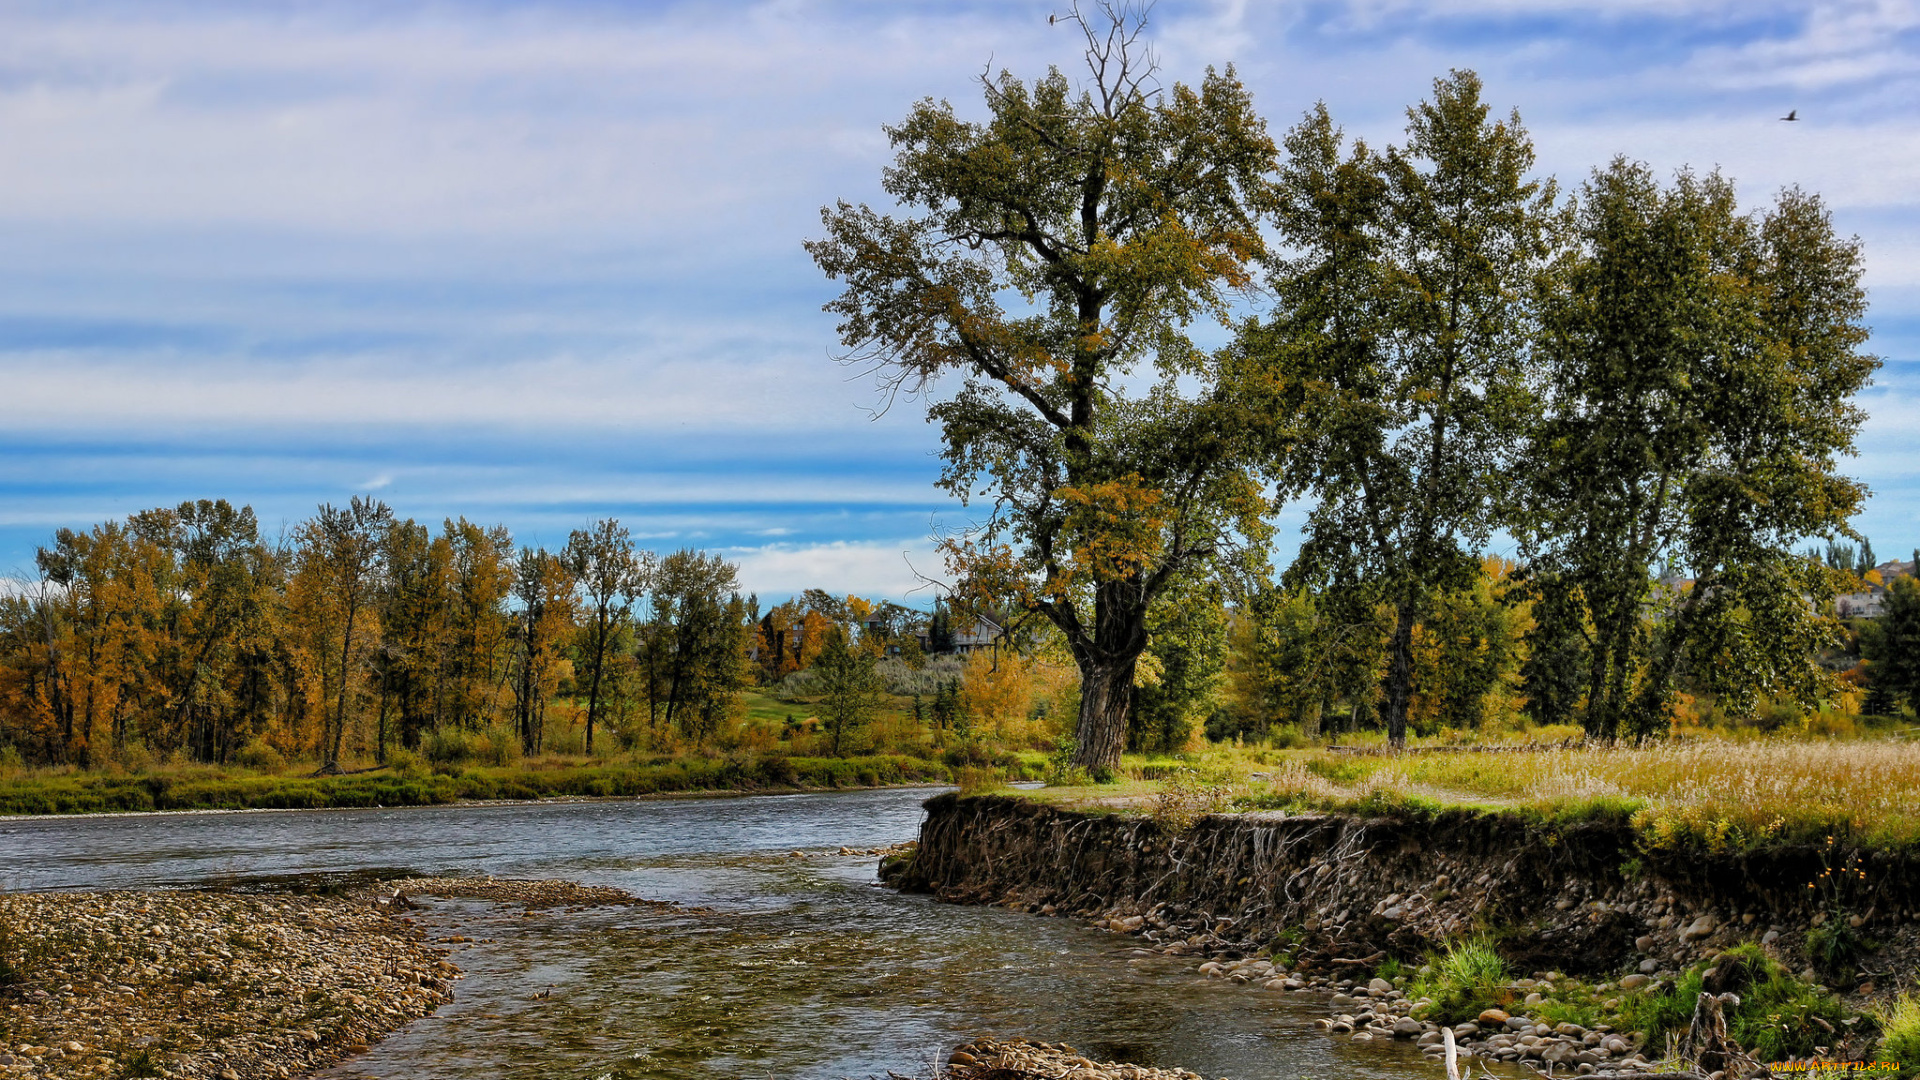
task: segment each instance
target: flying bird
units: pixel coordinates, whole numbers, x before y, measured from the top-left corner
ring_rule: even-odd
[[[1782,121],[1793,122],[1797,121],[1797,109],[1792,109],[1786,116],[1779,118]]]

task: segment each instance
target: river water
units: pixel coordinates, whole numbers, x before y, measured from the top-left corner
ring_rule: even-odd
[[[928,790],[894,790],[668,801],[614,801],[393,809],[0,819],[0,886],[11,891],[272,883],[317,874],[454,874],[570,878],[705,910],[603,908],[526,914],[508,905],[436,899],[424,916],[433,937],[468,936],[451,957],[464,971],[455,1001],[327,1073],[329,1080],[511,1077],[601,1080],[760,1078],[816,1080],[922,1074],[954,1044],[985,1034],[1068,1042],[1090,1057],[1181,1068],[1235,1080],[1377,1080],[1444,1075],[1405,1045],[1355,1044],[1314,1031],[1319,996],[1278,994],[1198,977],[1193,960],[1134,955],[1135,939],[1095,930],[1072,920],[945,904],[876,887],[874,858],[834,855],[841,846],[874,847],[915,838]]]

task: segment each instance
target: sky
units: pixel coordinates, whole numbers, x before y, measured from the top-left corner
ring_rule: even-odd
[[[506,523],[520,543],[553,547],[596,518],[619,517],[647,547],[717,549],[740,564],[743,585],[771,599],[809,587],[926,601],[917,573],[937,571],[930,535],[972,519],[936,489],[938,437],[916,405],[879,412],[873,384],[837,364],[831,285],[800,248],[835,199],[888,205],[878,180],[890,157],[882,128],[927,96],[979,117],[981,72],[1079,71],[1076,31],[1047,23],[1061,2],[507,3],[18,0],[0,7],[0,576],[32,574],[33,551],[53,533],[196,497],[252,504],[270,535],[358,493],[383,498],[403,517]],[[1856,523],[1885,560],[1920,544],[1920,41],[1920,0],[1790,3],[1751,0],[1162,2],[1148,26],[1166,81],[1196,82],[1208,65],[1234,64],[1276,136],[1320,99],[1347,130],[1378,145],[1400,139],[1407,109],[1452,67],[1478,70],[1495,109],[1519,108],[1537,144],[1541,171],[1570,186],[1618,153],[1671,170],[1723,168],[1754,208],[1794,183],[1824,196],[1840,231],[1863,240],[1875,352],[1884,358],[1850,470],[1875,491]],[[1296,544],[1297,508],[1282,514],[1281,559]]]

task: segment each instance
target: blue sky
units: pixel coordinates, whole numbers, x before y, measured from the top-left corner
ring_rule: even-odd
[[[202,496],[251,503],[271,530],[362,492],[426,522],[461,514],[551,546],[595,517],[617,515],[653,546],[723,549],[764,597],[808,587],[900,596],[931,566],[929,531],[967,519],[934,490],[936,438],[911,406],[872,419],[873,389],[832,363],[833,321],[818,309],[833,293],[798,246],[834,198],[881,203],[882,126],[928,95],[977,113],[975,78],[989,64],[1026,76],[1078,62],[1072,31],[1047,26],[1048,3],[779,2],[760,4],[540,3],[58,3],[0,9],[0,575],[23,572],[51,531]],[[1853,468],[1877,493],[1858,523],[1885,558],[1920,545],[1920,113],[1920,2],[1712,2],[1206,3],[1163,0],[1151,18],[1166,78],[1193,81],[1207,64],[1235,63],[1277,134],[1320,97],[1349,130],[1378,143],[1398,138],[1406,108],[1451,66],[1477,69],[1495,106],[1521,109],[1548,171],[1570,184],[1617,152],[1669,169],[1722,166],[1754,206],[1794,182],[1825,195],[1841,229],[1864,239],[1877,352],[1886,358]]]

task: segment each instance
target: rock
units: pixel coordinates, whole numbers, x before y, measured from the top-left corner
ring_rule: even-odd
[[[1408,1018],[1402,1018],[1393,1024],[1392,1033],[1395,1038],[1412,1038],[1423,1034],[1423,1026],[1419,1021]]]
[[[1647,974],[1633,974],[1623,977],[1619,982],[1619,988],[1624,991],[1631,991],[1639,989],[1652,981],[1651,976]]]
[[[1337,993],[1331,996],[1329,1003],[1332,1008],[1346,1008],[1351,1007],[1357,1004],[1356,1000],[1348,994],[1342,993]]]
[[[1522,1016],[1510,1016],[1505,1023],[1508,1030],[1518,1033],[1529,1032],[1533,1026],[1532,1020]]]
[[[1650,935],[1641,935],[1635,939],[1634,946],[1637,951],[1644,953],[1652,951],[1654,943],[1654,938]]]
[[[1587,1029],[1577,1024],[1569,1022],[1564,1022],[1553,1027],[1554,1034],[1564,1037],[1583,1038],[1587,1033]]]
[[[1419,1035],[1417,1039],[1417,1045],[1424,1046],[1439,1045],[1444,1042],[1444,1036],[1437,1031],[1428,1031]]]
[[[948,1065],[965,1066],[972,1066],[977,1064],[978,1059],[963,1051],[956,1050],[948,1058]]]
[[[1116,928],[1121,932],[1132,933],[1139,931],[1145,924],[1144,916],[1135,915],[1119,920],[1119,924]]]
[[[1856,914],[1848,917],[1847,922],[1850,928],[1858,929],[1864,925],[1866,921],[1864,917]]]
[[[1464,1039],[1478,1034],[1480,1028],[1475,1022],[1467,1021],[1456,1025],[1452,1029],[1457,1039]]]
[[[1392,992],[1393,988],[1392,984],[1386,980],[1381,978],[1373,978],[1368,984],[1367,990],[1371,993],[1377,993],[1383,996]]]
[[[1659,961],[1655,959],[1650,958],[1641,962],[1639,966],[1639,970],[1642,974],[1651,975],[1659,970]]]
[[[1340,1020],[1335,1020],[1329,1024],[1329,1031],[1335,1033],[1342,1033],[1351,1032],[1355,1026],[1351,1022]]]
[[[1480,1024],[1496,1025],[1503,1025],[1509,1020],[1509,1014],[1496,1008],[1483,1011],[1477,1019]]]
[[[1537,992],[1530,992],[1524,1000],[1524,1004],[1528,1006],[1534,1006],[1542,1003],[1545,999],[1543,995]]]
[[[1703,939],[1711,935],[1716,930],[1716,922],[1711,914],[1703,914],[1697,918],[1682,932],[1681,936],[1684,941],[1691,942]]]
[[[1761,944],[1764,946],[1772,946],[1779,940],[1781,935],[1779,931],[1770,929],[1761,937]]]
[[[1400,921],[1404,916],[1404,907],[1397,905],[1386,908],[1381,914],[1381,917],[1388,921]]]

